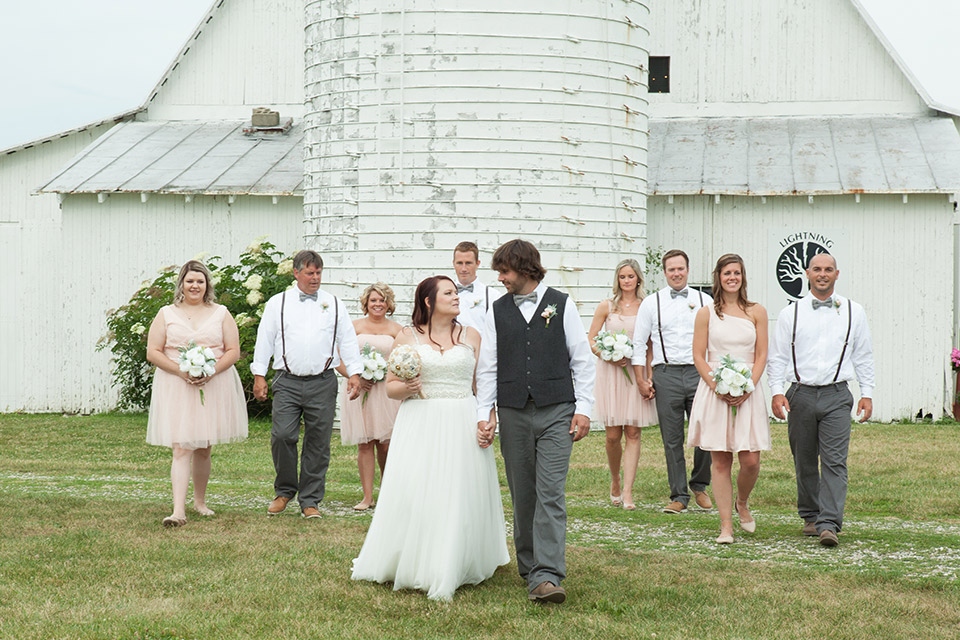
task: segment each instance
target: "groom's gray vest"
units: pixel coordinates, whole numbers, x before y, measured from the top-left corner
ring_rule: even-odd
[[[576,402],[563,321],[567,295],[548,287],[528,325],[511,295],[504,296],[493,303],[497,340],[497,404],[502,407],[522,409],[531,397],[538,408],[564,402]],[[548,305],[556,305],[556,313],[547,325],[542,313]]]

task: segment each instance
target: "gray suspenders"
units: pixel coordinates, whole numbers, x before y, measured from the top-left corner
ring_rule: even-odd
[[[657,308],[658,330],[664,362],[665,364],[669,363],[666,353],[664,340],[662,332],[661,304],[658,291],[656,295]],[[700,306],[704,307],[702,292],[698,290],[700,301]]]
[[[284,365],[284,369],[288,374],[291,373],[287,363],[285,341],[284,314],[286,295],[286,290],[282,295],[280,315],[280,325],[282,348],[282,358]],[[336,349],[338,322],[338,316],[339,306],[337,298],[334,295],[335,320],[333,330],[333,337],[330,356],[327,360],[324,366],[324,373],[328,370],[334,358]]]
[[[842,351],[840,357],[835,375],[832,382],[836,383],[838,378],[848,345],[852,326],[852,305],[850,299],[848,299],[848,325]],[[791,349],[794,372],[798,384],[802,384],[800,378],[798,371],[795,347],[797,327],[798,307],[799,301],[795,303],[795,310],[793,324],[791,344]]]

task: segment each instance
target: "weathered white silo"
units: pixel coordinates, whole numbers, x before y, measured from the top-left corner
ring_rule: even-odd
[[[543,255],[549,282],[570,292],[586,315],[609,293],[613,267],[620,258],[645,252],[647,107],[646,84],[648,6],[637,0],[414,0],[306,0],[306,133],[304,200],[304,239],[325,257],[325,280],[340,296],[356,298],[360,290],[341,287],[382,280],[397,285],[399,302],[409,301],[412,285],[428,274],[451,273],[452,247],[461,240],[474,240],[482,249],[481,261],[488,266],[490,252],[503,241],[519,236],[536,243]],[[486,282],[494,281],[494,274],[480,272]]]

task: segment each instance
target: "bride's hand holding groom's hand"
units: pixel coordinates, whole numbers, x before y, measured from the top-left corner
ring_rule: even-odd
[[[496,414],[494,410],[491,410],[489,420],[485,421],[478,421],[477,438],[478,445],[482,448],[487,448],[492,444],[494,439],[496,426]]]

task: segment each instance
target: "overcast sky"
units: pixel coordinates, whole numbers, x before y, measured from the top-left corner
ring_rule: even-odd
[[[108,117],[141,105],[212,3],[207,0],[0,0],[0,150]],[[960,0],[859,0],[869,11],[938,103],[960,106]]]

